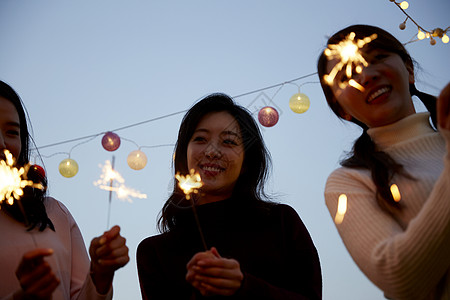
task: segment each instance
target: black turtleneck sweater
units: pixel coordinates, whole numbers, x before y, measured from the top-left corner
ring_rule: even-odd
[[[241,287],[233,297],[208,297],[207,299],[321,299],[322,291],[322,284],[320,264],[316,249],[308,232],[295,210],[287,205],[262,202],[258,204],[242,205],[246,202],[233,198],[202,205],[196,207],[208,249],[215,246],[222,257],[237,259],[245,278]],[[186,265],[195,253],[204,251],[192,208],[182,210],[177,219],[177,227],[169,232],[144,239],[139,245],[137,251],[137,267],[143,299],[201,299],[205,298],[185,280]]]

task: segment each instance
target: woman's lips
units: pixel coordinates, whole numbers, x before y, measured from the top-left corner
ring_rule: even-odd
[[[384,86],[370,93],[367,98],[366,102],[370,104],[376,100],[384,100],[389,94],[391,90],[391,87],[387,86]],[[378,102],[380,101],[375,101]]]

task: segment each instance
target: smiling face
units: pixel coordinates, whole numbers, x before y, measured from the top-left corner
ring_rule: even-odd
[[[12,102],[0,96],[0,159],[4,159],[4,149],[9,150],[13,156],[17,159],[21,151],[20,121],[18,113],[15,107]]]
[[[232,195],[233,189],[241,173],[244,159],[244,147],[240,128],[234,117],[227,112],[211,112],[202,117],[197,126],[188,144],[187,151],[187,161],[189,169],[193,169],[200,174],[203,184],[200,195],[199,204],[218,201],[228,198]]]
[[[341,71],[336,77],[335,82],[331,88],[335,98],[342,109],[341,117],[348,119],[350,116],[360,121],[369,127],[377,127],[387,125],[395,122],[407,116],[415,113],[409,90],[410,83],[414,83],[414,75],[411,67],[407,67],[399,55],[394,53],[379,49],[375,49],[365,55],[369,66],[363,68],[362,72],[358,74],[354,72],[353,79],[357,82],[364,88],[362,91],[350,86],[343,88],[339,88],[339,81],[344,82],[351,78],[346,78],[345,71]],[[327,63],[327,69],[329,73],[333,67],[338,62],[332,60]]]

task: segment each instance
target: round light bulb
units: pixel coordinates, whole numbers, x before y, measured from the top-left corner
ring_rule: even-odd
[[[401,22],[403,23],[399,24],[399,29],[403,30],[407,27],[406,26],[405,22]]]
[[[112,132],[106,132],[101,141],[103,148],[108,151],[114,151],[118,149],[121,143],[120,137],[116,134]]]
[[[78,173],[78,169],[79,169],[77,162],[75,160],[68,158],[69,159],[64,159],[59,165],[59,171],[61,175],[67,178],[70,178],[74,176]]]
[[[409,3],[407,1],[403,1],[400,3],[400,7],[404,10],[405,10],[409,7]]]
[[[299,113],[298,114],[306,112],[309,109],[310,105],[310,101],[308,96],[302,93],[297,93],[292,96],[289,101],[289,106],[291,110],[295,113]]]
[[[417,37],[419,40],[423,40],[426,36],[425,33],[420,30],[419,29],[417,36]]]
[[[258,114],[258,119],[261,125],[265,126],[266,127],[271,127],[278,123],[279,117],[279,115],[276,109],[270,106],[266,106],[261,109]]]
[[[442,42],[445,43],[449,43],[449,36],[445,34],[444,34],[442,38]]]
[[[436,43],[436,40],[432,38],[430,40],[430,44],[433,45],[437,44]]]
[[[139,150],[135,150],[130,153],[127,158],[127,162],[130,168],[136,170],[140,170],[144,168],[146,166],[147,162],[147,157],[144,152],[143,152]]]

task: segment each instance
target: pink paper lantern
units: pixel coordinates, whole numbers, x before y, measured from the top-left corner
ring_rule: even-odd
[[[279,117],[279,115],[276,109],[270,106],[266,106],[261,109],[258,114],[258,119],[261,125],[265,126],[266,127],[271,127],[278,123]]]
[[[102,145],[105,150],[110,151],[114,151],[118,149],[121,143],[120,137],[116,134],[112,132],[106,132],[102,139]]]

